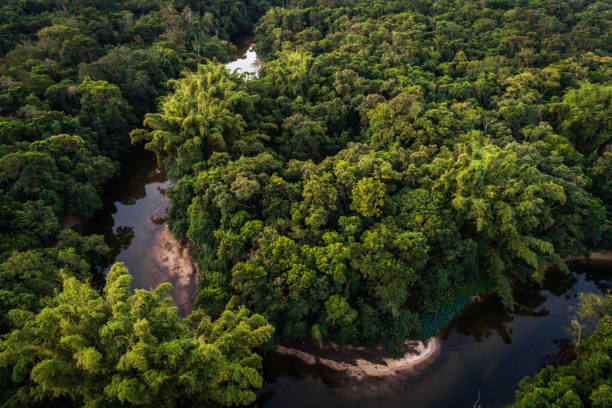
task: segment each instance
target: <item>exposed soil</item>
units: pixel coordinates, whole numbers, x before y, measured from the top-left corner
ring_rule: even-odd
[[[419,341],[406,341],[406,353],[401,358],[392,358],[389,352],[382,350],[370,350],[363,348],[357,348],[332,344],[327,344],[322,347],[312,344],[305,343],[291,347],[279,346],[274,352],[280,354],[294,356],[311,365],[320,364],[334,370],[343,372],[349,376],[359,379],[367,377],[380,377],[391,376],[404,372],[413,372],[416,367],[432,361],[439,354],[440,344],[438,338],[432,338],[423,342]]]
[[[406,341],[406,353],[401,358],[394,358],[391,353],[382,349],[370,349],[341,346],[332,343],[326,344],[321,347],[313,343],[299,343],[290,347],[278,346],[274,353],[296,357],[309,365],[320,364],[338,372],[343,372],[351,377],[359,379],[371,377],[379,377],[392,376],[402,372],[413,372],[418,366],[422,367],[433,360],[439,354],[440,342],[437,338],[432,338],[424,342],[416,341]],[[593,259],[598,260],[612,260],[612,251],[593,252],[587,257],[572,257],[565,260]],[[481,297],[477,296],[472,301],[479,301]]]
[[[167,271],[167,279],[164,281],[172,283],[173,289],[171,294],[175,303],[183,316],[188,315],[192,309],[191,300],[196,290],[199,274],[198,266],[191,256],[189,246],[181,243],[172,233],[165,224],[159,233],[157,244],[154,246],[153,255],[162,268]]]

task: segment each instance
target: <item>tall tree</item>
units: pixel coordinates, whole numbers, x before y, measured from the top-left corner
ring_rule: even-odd
[[[132,296],[130,288],[131,277],[124,264],[115,264],[107,276],[103,297],[87,283],[72,277],[64,279],[62,292],[49,301],[49,305],[37,313],[14,309],[9,314],[17,328],[2,343],[0,365],[11,368],[13,381],[22,386],[12,398],[13,402],[65,396],[77,403],[92,407],[125,406],[168,406],[221,404],[225,406],[247,404],[256,399],[253,390],[263,385],[259,371],[262,359],[252,350],[268,341],[274,329],[260,315],[252,315],[245,309],[226,310],[218,320],[213,321],[197,312],[184,321],[177,316],[177,310],[168,294],[170,284],[163,284],[153,291],[138,290]]]

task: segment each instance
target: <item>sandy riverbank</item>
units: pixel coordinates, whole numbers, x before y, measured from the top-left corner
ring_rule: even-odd
[[[181,243],[171,232],[165,223],[159,232],[157,243],[154,247],[153,255],[161,268],[167,271],[167,279],[164,281],[172,283],[173,287],[171,294],[174,299],[174,303],[178,306],[182,315],[188,315],[192,309],[191,301],[197,287],[199,272],[198,266],[191,256],[189,247]]]
[[[612,251],[602,251],[598,252],[594,252],[592,253],[587,257],[572,257],[567,260],[586,260],[590,259],[595,260],[604,260],[608,261],[612,260]]]
[[[282,346],[278,346],[274,352],[279,354],[297,357],[308,364],[321,364],[333,370],[342,372],[351,377],[358,379],[369,377],[384,377],[406,372],[413,372],[418,366],[422,367],[433,360],[439,354],[440,342],[437,338],[432,338],[423,342],[419,341],[406,341],[406,352],[401,358],[392,358],[387,356],[381,351],[329,344],[317,351],[299,349]]]
[[[369,377],[381,377],[392,376],[402,372],[413,372],[418,366],[423,367],[434,360],[440,350],[440,340],[432,338],[424,342],[410,341],[406,343],[406,353],[400,358],[392,358],[382,351],[378,350],[366,350],[362,348],[355,348],[328,344],[321,348],[314,345],[302,345],[294,348],[282,346],[278,346],[274,352],[283,355],[293,356],[310,365],[321,364],[335,371],[342,372],[351,377],[359,379]],[[612,251],[593,252],[587,257],[569,257],[565,261],[597,260],[612,261]]]

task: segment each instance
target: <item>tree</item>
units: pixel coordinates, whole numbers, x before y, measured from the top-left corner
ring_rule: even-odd
[[[352,199],[351,208],[365,217],[375,217],[381,215],[381,209],[384,203],[385,185],[380,181],[370,177],[360,179],[353,188],[352,193]]]
[[[579,151],[588,156],[594,153],[600,153],[604,146],[612,142],[612,90],[612,86],[584,83],[577,89],[570,89],[563,97],[562,102],[551,104],[550,108],[551,114],[557,123],[562,134],[568,137],[575,145]]]
[[[259,315],[252,315],[245,309],[226,310],[218,320],[213,321],[197,312],[184,321],[178,318],[177,310],[168,294],[169,284],[163,284],[153,291],[138,290],[130,295],[130,275],[124,264],[115,264],[107,276],[103,297],[88,284],[73,277],[64,279],[63,290],[37,314],[20,310],[11,311],[10,316],[17,327],[2,343],[0,365],[12,368],[12,380],[22,387],[14,398],[32,398],[36,400],[50,396],[63,396],[88,406],[152,406],[160,403],[168,405],[216,403],[225,406],[247,404],[256,399],[252,390],[261,386],[262,379],[258,372],[262,359],[251,350],[266,342],[272,334],[273,328]]]
[[[432,188],[452,198],[452,207],[465,227],[471,230],[471,235],[488,243],[485,255],[488,259],[485,264],[491,278],[497,285],[499,294],[508,307],[513,301],[506,275],[511,271],[524,268],[533,276],[537,275],[548,262],[561,259],[554,253],[554,246],[546,240],[538,237],[554,225],[553,209],[554,203],[565,204],[567,200],[565,189],[551,177],[541,172],[527,155],[522,157],[515,152],[490,145],[474,142],[456,149],[462,153],[442,154],[436,158],[429,167],[436,180]]]
[[[290,97],[296,97],[302,95],[307,88],[309,80],[309,70],[313,60],[312,55],[298,51],[284,51],[275,60],[270,63],[265,65],[264,69],[264,73],[275,85],[281,93]]]
[[[147,141],[146,147],[157,154],[160,159],[163,155],[178,156],[177,169],[182,173],[189,172],[194,164],[206,159],[215,152],[224,152],[233,153],[237,142],[247,139],[251,142],[249,148],[257,150],[260,135],[249,130],[244,115],[253,110],[258,97],[247,92],[243,81],[237,74],[231,74],[223,65],[210,63],[198,67],[197,72],[184,74],[182,79],[171,81],[174,92],[162,99],[160,113],[147,114],[144,123],[151,131],[138,130],[131,133],[132,142]]]
[[[79,117],[81,124],[89,127],[94,130],[93,141],[104,155],[116,157],[127,150],[128,142],[129,123],[134,121],[131,108],[124,99],[118,87],[105,81],[95,81],[89,78],[85,78],[78,88],[81,94],[80,103],[81,107]]]

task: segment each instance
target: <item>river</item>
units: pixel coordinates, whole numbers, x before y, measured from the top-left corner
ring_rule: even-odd
[[[164,195],[165,190],[170,184],[164,172],[159,169],[153,154],[144,150],[142,146],[134,146],[130,153],[121,159],[122,167],[120,176],[106,187],[103,203],[103,208],[81,227],[86,234],[102,234],[111,249],[105,265],[100,266],[105,274],[114,262],[124,262],[132,274],[132,289],[153,289],[163,282],[173,283],[171,294],[181,315],[185,316],[191,312],[191,299],[197,287],[197,273],[184,246],[177,242],[169,232],[164,222],[169,204]],[[244,35],[234,39],[240,58],[225,65],[230,71],[250,75],[256,75],[260,65],[254,48],[252,35]]]
[[[271,354],[264,361],[265,383],[256,405],[271,408],[291,406],[292,408],[311,407],[398,407],[432,407],[473,407],[479,396],[482,407],[500,407],[513,402],[514,392],[520,380],[527,375],[533,375],[547,362],[552,362],[568,337],[563,327],[568,325],[575,312],[578,294],[582,292],[599,293],[612,287],[612,262],[603,260],[569,261],[572,274],[568,277],[551,270],[542,289],[529,285],[517,285],[514,290],[518,305],[514,312],[507,312],[495,296],[488,296],[465,307],[439,334],[441,345],[439,355],[416,371],[391,377],[373,378],[366,380],[355,380],[320,365],[308,365],[296,358]]]
[[[254,406],[261,407],[335,407],[472,407],[479,397],[483,407],[498,407],[512,402],[517,384],[523,376],[535,374],[543,364],[553,360],[567,336],[562,326],[567,325],[574,313],[579,292],[600,293],[612,286],[612,262],[604,260],[570,261],[571,276],[564,276],[557,272],[551,272],[542,288],[528,285],[516,285],[515,296],[519,304],[515,312],[507,312],[495,297],[488,296],[465,307],[439,334],[441,346],[438,355],[412,372],[389,377],[355,380],[319,364],[308,365],[298,358],[271,353],[264,360],[264,385]],[[122,174],[106,191],[103,209],[82,227],[85,233],[102,233],[112,250],[104,270],[116,261],[125,262],[133,276],[132,287],[150,289],[167,280],[175,285],[171,294],[183,316],[191,311],[190,299],[196,288],[196,274],[189,279],[172,274],[166,265],[159,262],[157,253],[166,229],[164,221],[168,203],[163,193],[169,183],[164,173],[158,169],[153,155],[137,147],[123,161]],[[249,36],[241,40],[240,54],[247,56],[227,65],[256,75],[258,65],[250,63],[257,60]]]
[[[163,282],[173,283],[171,294],[182,317],[191,312],[191,299],[197,286],[197,274],[189,270],[191,262],[187,255],[182,252],[186,249],[173,239],[165,224],[166,213],[169,204],[164,194],[165,190],[170,184],[165,174],[157,166],[155,156],[139,146],[133,148],[131,152],[121,159],[122,164],[121,175],[109,185],[105,192],[102,210],[83,225],[83,231],[88,234],[102,234],[111,249],[106,262],[102,267],[105,274],[114,262],[124,262],[132,274],[132,289],[153,289]],[[182,263],[186,270],[180,271],[168,266],[166,261],[169,256],[174,256],[173,263]]]

